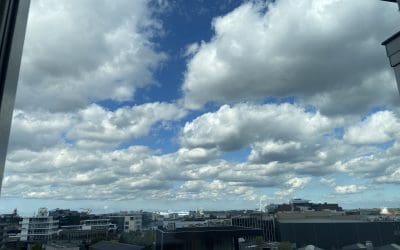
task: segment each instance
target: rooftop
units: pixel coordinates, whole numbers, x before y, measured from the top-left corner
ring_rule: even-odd
[[[169,230],[164,228],[158,230],[165,232],[211,232],[219,232],[223,231],[227,232],[248,231],[259,231],[259,229],[248,228],[233,226],[224,226],[220,227],[199,227],[181,228],[177,228],[174,230]]]
[[[137,246],[129,244],[118,243],[107,241],[101,241],[91,246],[91,249],[96,250],[107,250],[111,249],[116,250],[142,250],[145,248],[142,246]]]

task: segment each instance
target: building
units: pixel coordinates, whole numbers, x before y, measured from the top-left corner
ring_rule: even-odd
[[[289,201],[289,204],[280,204],[278,205],[272,204],[266,207],[269,213],[283,212],[302,211],[332,211],[343,212],[343,208],[338,205],[339,204],[333,203],[313,203],[308,200],[302,199],[293,199]]]
[[[52,216],[49,216],[48,212],[46,208],[40,208],[36,216],[32,217],[25,217],[20,223],[21,227],[20,240],[30,242],[35,241],[46,242],[50,240],[56,236],[59,227],[58,220],[54,220]]]
[[[78,212],[80,211],[75,211],[68,209],[57,209],[59,208],[49,211],[49,215],[54,217],[54,219],[59,221],[59,226],[77,225],[81,222],[80,221],[85,219],[89,219],[86,213]]]
[[[230,250],[239,250],[241,246],[246,247],[254,244],[257,236],[261,237],[263,232],[259,229],[246,228],[230,226],[228,227],[205,227],[181,228],[173,230],[169,230],[164,228],[159,228],[156,232],[156,250]]]
[[[107,241],[101,241],[97,243],[89,247],[91,248],[88,249],[93,250],[111,250],[109,249],[116,250],[143,250],[144,248],[145,247],[133,245],[129,244],[119,243]]]
[[[12,248],[16,248],[16,245],[19,240],[19,238],[17,235],[21,232],[20,229],[19,222],[23,219],[17,214],[17,210],[16,209],[10,214],[6,214],[0,215],[0,249],[5,247]]]
[[[75,225],[61,226],[57,236],[57,240],[66,242],[85,243],[90,243],[95,240],[99,240],[108,239],[110,235],[111,235],[117,231],[117,224],[112,223],[110,219],[91,219],[89,220],[82,220],[79,225]]]
[[[117,227],[117,225],[112,223],[110,219],[90,219],[88,220],[83,220],[80,222],[82,231],[83,230],[101,230],[112,231],[116,231]]]
[[[277,222],[277,229],[279,232],[279,241],[287,241],[292,243],[296,243],[296,247],[302,247],[308,245],[315,245],[324,249],[340,248],[357,243],[363,243],[370,242],[374,246],[381,246],[394,243],[400,243],[400,222],[392,221],[376,222],[372,222],[360,220],[342,219],[344,220],[324,218],[326,219],[312,219],[307,219],[284,220]]]
[[[16,248],[19,241],[19,237],[18,235],[21,231],[18,225],[5,223],[0,223],[0,249],[7,248]]]
[[[277,235],[275,223],[275,218],[265,213],[256,213],[252,214],[239,216],[232,218],[232,226],[233,226],[248,228],[258,229],[262,230],[263,240],[267,242],[276,242],[278,237]]]
[[[112,223],[116,224],[118,233],[119,232],[123,232],[127,233],[142,230],[142,214],[138,213],[132,213],[134,214],[124,215],[113,215],[108,217]]]
[[[75,245],[76,244],[66,243],[57,243],[51,242],[53,243],[45,244],[43,247],[43,249],[48,250],[80,250],[80,247]]]
[[[94,240],[103,239],[107,239],[108,235],[109,235],[109,231],[107,228],[99,229],[93,229],[86,227],[83,230],[82,225],[77,225],[73,226],[62,226],[58,234],[57,239],[62,241],[73,242],[84,243],[82,242],[88,243],[92,242]]]

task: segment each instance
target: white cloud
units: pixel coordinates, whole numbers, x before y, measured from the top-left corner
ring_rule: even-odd
[[[10,141],[10,150],[25,148],[39,150],[45,147],[50,147],[65,143],[71,143],[75,144],[81,148],[99,148],[103,147],[112,148],[121,143],[130,139],[138,138],[149,134],[153,126],[160,122],[164,123],[181,119],[187,112],[174,104],[157,102],[143,104],[130,107],[122,107],[112,111],[107,110],[99,105],[93,104],[75,112],[64,113],[60,112],[29,111],[17,110],[15,111],[12,125]]]
[[[353,194],[362,192],[366,190],[367,188],[365,186],[361,186],[352,184],[353,185],[349,185],[337,186],[335,188],[335,192],[338,194]]]
[[[239,104],[231,107],[227,105],[222,106],[219,110],[213,113],[207,113],[198,117],[191,122],[186,123],[182,131],[181,140],[182,144],[187,147],[199,147],[212,148],[216,147],[222,150],[232,150],[239,149],[251,143],[267,140],[277,140],[288,141],[305,139],[311,136],[317,136],[333,128],[337,122],[317,113],[308,113],[302,108],[296,105],[286,104],[267,104],[263,105],[243,104]]]
[[[79,111],[77,121],[67,134],[68,138],[75,141],[80,146],[91,146],[93,143],[109,147],[132,138],[137,138],[148,134],[153,124],[163,121],[174,120],[178,120],[184,116],[186,112],[173,104],[163,103],[147,103],[137,106],[120,108],[114,111],[108,111],[101,107],[93,104],[86,108]]]
[[[62,134],[68,130],[74,121],[73,116],[67,113],[53,113],[42,111],[27,112],[20,110],[14,110],[13,116],[12,127],[10,137],[10,141],[8,150],[11,151],[17,149],[28,148],[37,150],[46,147],[50,147],[63,142]]]
[[[281,0],[274,3],[267,1],[249,1],[224,16],[214,19],[213,26],[215,33],[210,42],[202,42],[193,57],[188,63],[183,86],[185,104],[191,108],[198,108],[209,101],[226,102],[245,100],[270,96],[300,96],[313,103],[324,113],[334,114],[343,113],[353,113],[365,110],[372,105],[397,101],[397,94],[393,74],[389,69],[386,56],[380,42],[395,31],[399,17],[393,6],[376,1],[355,0],[351,1],[341,0],[330,1],[310,0]]]
[[[400,126],[399,121],[397,117],[393,112],[389,111],[381,111],[376,113],[375,113],[368,117],[363,121],[348,128],[345,133],[344,138],[348,143],[355,144],[365,144],[382,143],[387,142],[394,139],[398,137]]]
[[[252,145],[252,149],[250,154],[248,158],[248,161],[258,163],[268,161],[283,161],[296,159],[296,155],[300,156],[300,154],[303,154],[303,150],[301,150],[301,143],[292,141],[288,142],[276,141],[267,141],[265,142],[257,142]]]
[[[216,200],[233,199],[254,200],[265,192],[277,190],[275,197],[286,197],[305,187],[316,176],[321,183],[334,187],[337,194],[363,192],[367,186],[353,185],[336,186],[336,180],[327,177],[339,171],[344,175],[369,180],[372,184],[399,183],[399,169],[398,114],[390,110],[375,113],[360,121],[357,112],[379,102],[389,103],[397,92],[392,90],[394,80],[379,42],[390,33],[398,14],[391,8],[373,1],[315,0],[307,1],[281,0],[268,5],[268,13],[261,1],[246,2],[232,13],[214,20],[215,36],[208,42],[195,42],[185,49],[188,66],[183,85],[185,106],[197,108],[209,101],[226,102],[218,110],[201,114],[195,118],[176,103],[152,102],[110,110],[95,103],[100,99],[131,100],[136,89],[153,84],[152,72],[166,57],[150,42],[162,25],[153,18],[146,1],[69,1],[59,4],[41,0],[33,3],[24,56],[19,93],[13,124],[3,192],[4,197],[119,200],[123,199]],[[164,129],[172,133],[179,131],[175,143],[179,144],[175,152],[162,154],[165,148],[152,150],[147,146],[133,145],[136,139],[151,134],[154,138]],[[255,102],[239,102],[270,95],[280,96],[295,95],[296,104],[263,104]],[[227,160],[232,152],[239,149],[250,150],[246,160]],[[394,145],[387,148],[368,145],[394,140]],[[332,129],[343,126],[343,138]],[[185,116],[188,120],[183,127],[177,127]],[[341,116],[340,112],[354,115]],[[78,26],[74,20],[81,20]],[[164,139],[162,131],[159,140]]]
[[[304,188],[311,180],[311,177],[294,177],[292,178],[287,180],[285,184],[285,189],[280,190],[275,193],[276,196],[286,196],[290,195],[297,190],[300,189]]]
[[[28,21],[26,38],[22,61],[19,87],[16,102],[17,107],[25,109],[33,109],[37,107],[53,110],[73,110],[96,100],[111,99],[119,101],[130,100],[133,96],[136,89],[155,82],[151,73],[166,56],[162,53],[157,52],[150,40],[155,36],[160,28],[160,22],[151,18],[151,12],[146,1],[109,1],[79,0],[61,1],[39,0],[32,2]]]
[[[320,179],[320,183],[324,184],[325,185],[332,186],[332,187],[336,186],[336,182],[334,178],[327,178],[323,177]]]

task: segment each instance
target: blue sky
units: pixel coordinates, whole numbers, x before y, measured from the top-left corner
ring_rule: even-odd
[[[39,207],[91,208],[96,212],[143,209],[148,210],[232,209],[257,207],[260,199],[264,204],[284,202],[295,196],[319,202],[338,202],[347,208],[368,207],[398,207],[400,131],[399,98],[394,77],[380,42],[396,31],[399,18],[395,6],[377,1],[346,0],[210,1],[206,0],[144,1],[62,1],[38,0],[32,2],[29,19],[0,206],[0,212],[8,212],[17,207],[22,214],[30,214]]]

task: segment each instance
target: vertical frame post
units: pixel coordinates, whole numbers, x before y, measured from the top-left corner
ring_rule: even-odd
[[[30,0],[1,0],[0,3],[0,192],[3,177],[10,131],[12,117],[14,106],[22,53],[28,15]]]

